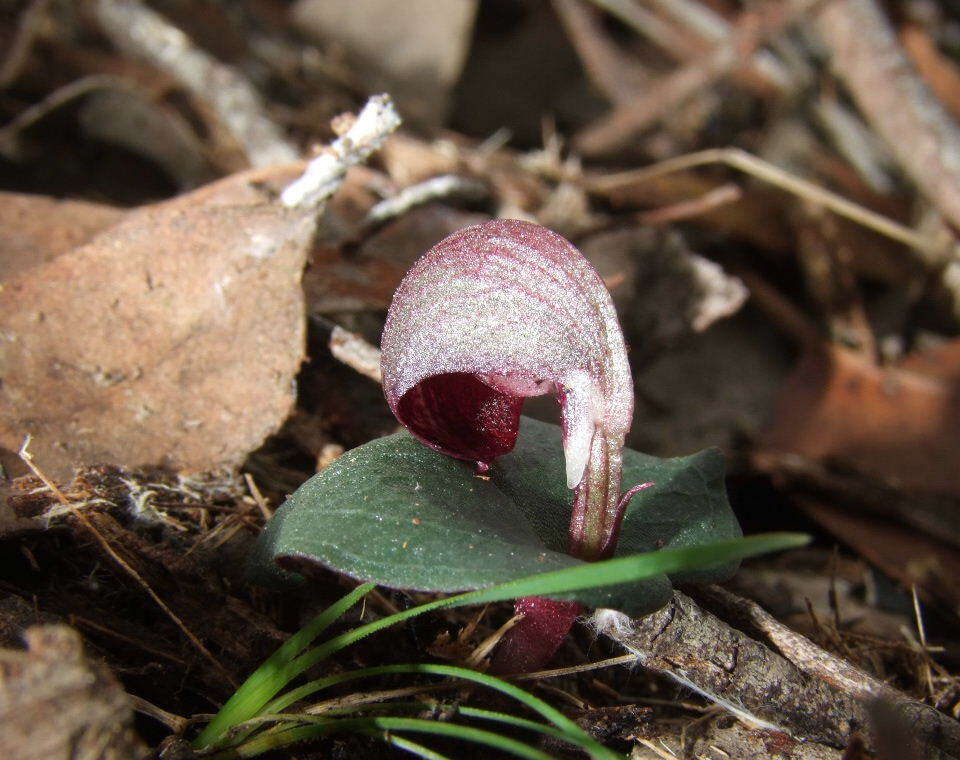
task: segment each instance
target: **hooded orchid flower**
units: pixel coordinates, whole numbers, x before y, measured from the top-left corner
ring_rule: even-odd
[[[542,226],[518,220],[499,220],[461,230],[438,243],[411,268],[394,295],[382,337],[382,364],[385,395],[394,414],[420,441],[444,454],[476,462],[481,471],[514,447],[524,398],[555,392],[560,402],[567,484],[575,493],[569,533],[569,552],[586,560],[600,559],[612,553],[626,501],[620,495],[621,453],[632,416],[632,382],[624,341],[611,298],[596,270],[569,241]]]
[[[475,462],[483,473],[495,458],[512,450],[518,433],[521,409],[525,398],[554,392],[560,401],[567,486],[575,491],[569,531],[569,553],[590,561],[611,555],[627,501],[636,489],[620,497],[622,450],[633,412],[632,381],[623,337],[611,298],[596,270],[569,241],[544,227],[519,220],[499,220],[461,230],[438,243],[411,268],[394,295],[381,340],[384,393],[394,414],[423,443],[448,455]],[[515,608],[525,617],[504,639],[493,662],[496,670],[527,670],[542,666],[556,651],[581,609],[580,604],[531,597],[518,600]]]

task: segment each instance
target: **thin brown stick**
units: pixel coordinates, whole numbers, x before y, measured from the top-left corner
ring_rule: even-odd
[[[699,197],[685,200],[663,207],[644,212],[637,215],[637,220],[642,224],[665,224],[680,221],[706,213],[741,199],[743,195],[742,190],[735,183],[726,183],[708,191]]]
[[[253,477],[250,473],[244,473],[244,478],[251,495],[258,507],[264,519],[268,521],[272,518],[273,513],[267,503],[267,501],[260,491]]]
[[[505,676],[507,680],[517,681],[536,680],[570,675],[618,665],[625,665],[637,662],[633,654],[619,656],[573,666]]]
[[[380,350],[359,336],[337,325],[332,329],[329,345],[332,354],[335,358],[378,383],[382,383],[382,374],[380,364]]]
[[[793,339],[802,347],[809,348],[823,344],[823,338],[815,323],[776,289],[754,272],[745,270],[735,272],[749,289],[753,303],[766,313],[771,322],[785,334]]]
[[[191,643],[227,680],[234,688],[238,685],[234,678],[173,611],[153,590],[131,565],[118,554],[82,511],[75,510],[74,515],[94,537],[97,542],[113,561],[139,585],[183,633]],[[52,482],[35,462],[28,449],[31,436],[27,435],[19,452],[20,457],[28,467],[49,489],[64,506],[70,506],[71,502],[56,485]]]
[[[479,664],[497,645],[508,631],[524,618],[523,614],[518,614],[513,616],[509,619],[494,632],[483,640],[471,653],[468,657],[465,663],[466,667],[472,668],[476,668]]]
[[[610,112],[579,132],[574,138],[573,145],[577,151],[587,156],[595,156],[611,153],[628,145],[645,129],[674,111],[696,93],[702,91],[712,82],[730,72],[739,60],[733,42],[720,44],[706,56],[685,65],[653,83],[644,94],[613,108]],[[746,32],[734,41],[741,45],[747,43]]]
[[[20,134],[34,124],[68,103],[93,91],[104,89],[118,89],[129,85],[120,78],[112,75],[92,75],[83,77],[58,88],[36,103],[26,108],[10,121],[0,128],[0,153],[15,159],[19,154],[18,141]]]
[[[858,224],[906,245],[921,255],[924,262],[933,265],[944,261],[951,255],[954,245],[930,238],[906,226],[853,202],[814,183],[796,176],[738,148],[716,148],[678,156],[640,169],[606,175],[589,181],[588,190],[600,193],[606,193],[624,186],[641,183],[659,176],[711,164],[722,164],[746,173],[785,191],[819,205]]]
[[[590,0],[593,4],[610,14],[655,45],[672,58],[677,60],[692,56],[700,52],[690,38],[678,30],[676,26],[644,8],[634,0]]]
[[[730,37],[732,33],[732,25],[722,16],[713,11],[708,5],[697,0],[642,0],[645,4],[653,7],[661,14],[692,35],[705,47],[713,46]],[[769,50],[762,49],[755,52],[747,63],[749,74],[758,79],[766,86],[782,92],[787,92],[795,87],[795,73]]]
[[[71,626],[85,627],[124,642],[143,651],[168,660],[186,668],[188,663],[175,655],[150,646],[140,640],[126,635],[78,615],[71,614],[68,619]]]

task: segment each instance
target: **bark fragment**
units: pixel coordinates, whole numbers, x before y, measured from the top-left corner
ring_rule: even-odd
[[[146,757],[147,751],[133,729],[133,714],[128,697],[108,669],[85,658],[80,636],[66,625],[33,626],[25,635],[29,650],[0,650],[0,757],[24,760],[135,760]]]

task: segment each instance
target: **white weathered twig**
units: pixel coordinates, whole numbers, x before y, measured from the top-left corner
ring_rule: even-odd
[[[403,214],[412,208],[431,201],[456,195],[474,198],[483,196],[486,192],[485,186],[479,181],[457,175],[448,174],[431,178],[402,190],[395,195],[376,204],[368,213],[364,224],[371,226],[379,224]]]
[[[317,206],[332,195],[340,185],[348,169],[364,160],[382,145],[387,136],[400,125],[401,120],[388,94],[380,94],[370,98],[348,131],[336,140],[319,156],[311,161],[303,175],[287,187],[281,195],[281,201],[286,207],[295,208]]]
[[[382,374],[380,360],[380,350],[357,335],[346,330],[338,325],[334,325],[329,341],[329,347],[332,355],[340,361],[377,382],[382,384]]]
[[[194,95],[208,103],[218,118],[240,144],[253,167],[292,162],[299,157],[297,149],[283,137],[279,128],[267,114],[261,97],[247,79],[234,68],[217,60],[196,46],[186,34],[138,0],[97,0],[92,6],[98,23],[114,44],[126,54],[143,59],[172,77]]]

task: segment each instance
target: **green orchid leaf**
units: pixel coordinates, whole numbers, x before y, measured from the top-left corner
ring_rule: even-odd
[[[646,552],[661,548],[699,545],[741,537],[742,532],[728,501],[725,486],[725,462],[721,450],[712,448],[685,457],[660,458],[624,448],[622,491],[642,483],[653,482],[653,486],[635,493],[624,518],[616,551],[617,556]],[[547,546],[562,553],[566,545],[567,529],[574,496],[566,486],[560,427],[524,417],[515,451],[498,459],[490,475],[523,511]],[[692,571],[671,576],[675,582],[718,582],[732,576],[738,563],[728,563],[715,569]]]
[[[497,460],[486,476],[477,475],[474,466],[428,449],[405,431],[373,441],[351,451],[300,487],[275,514],[254,550],[250,567],[262,580],[279,565],[294,571],[305,562],[319,564],[350,576],[395,588],[450,592],[482,588],[532,574],[585,564],[564,552],[573,492],[566,488],[560,428],[524,417],[515,450]],[[684,458],[663,460],[624,449],[624,491],[637,483],[652,481],[656,485],[636,494],[624,520],[618,554],[632,554],[665,546],[678,547],[705,544],[742,535],[724,494],[722,455],[712,450]],[[638,616],[664,605],[672,590],[669,579],[662,575],[639,583],[563,594],[592,606],[610,606]],[[716,581],[736,568],[729,565],[700,572],[681,580]]]

